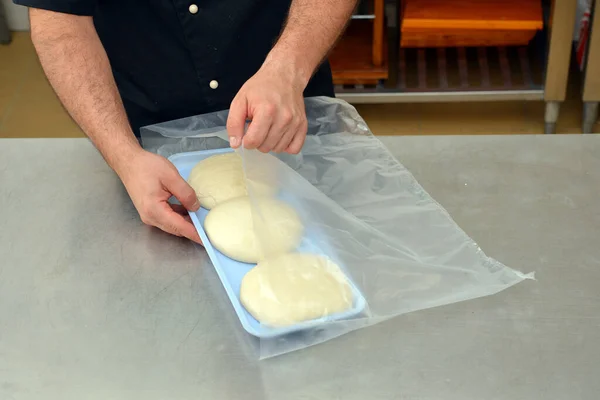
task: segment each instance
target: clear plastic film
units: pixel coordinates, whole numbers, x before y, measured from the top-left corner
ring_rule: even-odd
[[[323,342],[354,330],[366,327],[405,313],[494,294],[532,276],[513,270],[486,256],[473,240],[462,231],[443,208],[425,192],[409,171],[400,164],[371,132],[353,107],[342,101],[328,98],[311,98],[306,101],[309,134],[300,155],[271,155],[243,149],[238,152],[242,159],[257,240],[262,253],[262,261],[245,276],[242,285],[242,303],[266,330],[288,328],[287,333],[259,337],[261,358],[267,358]],[[226,111],[166,123],[141,129],[144,147],[165,156],[180,152],[227,147],[223,131],[227,116]],[[293,210],[294,215],[273,224],[273,201]],[[266,184],[273,186],[272,198],[266,199],[262,187]],[[301,234],[294,238],[294,225],[301,223]],[[282,240],[292,241],[292,245],[281,245]]]

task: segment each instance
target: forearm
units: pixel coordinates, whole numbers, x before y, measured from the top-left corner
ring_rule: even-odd
[[[65,108],[102,154],[110,166],[118,172],[123,162],[139,152],[140,147],[131,129],[111,71],[108,59],[90,18],[32,9],[30,13],[32,39],[44,70],[50,82]]]
[[[265,65],[275,64],[280,65],[288,65],[294,72],[301,83],[306,85],[315,70],[326,57],[347,24],[358,0],[293,0],[285,27],[279,39],[265,61]]]

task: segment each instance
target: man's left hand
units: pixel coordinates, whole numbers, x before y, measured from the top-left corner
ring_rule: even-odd
[[[307,122],[303,94],[305,83],[290,67],[280,67],[270,64],[265,64],[258,72],[243,85],[231,104],[227,126],[231,147],[236,148],[243,144],[244,148],[257,149],[262,152],[285,152],[295,154],[300,151],[304,143],[307,131]],[[244,130],[247,119],[251,121],[245,135]]]

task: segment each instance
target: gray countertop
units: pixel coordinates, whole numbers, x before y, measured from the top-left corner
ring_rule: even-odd
[[[437,137],[382,138],[391,150],[487,254],[521,271],[535,271],[538,281],[526,281],[493,296],[406,315],[304,350],[260,362],[250,350],[252,343],[241,328],[205,253],[184,240],[173,238],[142,225],[121,184],[88,141],[75,139],[33,140],[0,140],[0,399],[359,399],[443,400],[494,399],[598,399],[600,391],[600,136]]]

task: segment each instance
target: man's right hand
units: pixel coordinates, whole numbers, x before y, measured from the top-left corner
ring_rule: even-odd
[[[132,157],[126,160],[119,167],[115,168],[135,206],[142,220],[145,224],[157,227],[166,232],[174,235],[187,238],[197,243],[202,244],[199,236],[194,226],[187,215],[182,215],[181,211],[186,211],[167,202],[173,194],[186,210],[197,211],[200,205],[194,191],[180,175],[174,166],[164,157],[139,149]]]

